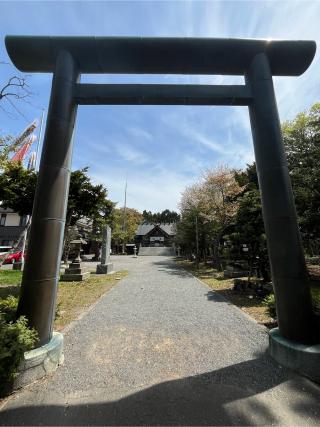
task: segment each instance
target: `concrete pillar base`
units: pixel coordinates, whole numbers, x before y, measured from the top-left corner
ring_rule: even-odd
[[[97,265],[96,274],[110,274],[114,273],[113,263],[109,263],[102,265],[103,264],[99,264]]]
[[[63,335],[55,331],[51,340],[45,345],[27,352],[24,355],[24,359],[20,364],[18,377],[14,380],[13,387],[14,390],[18,389],[55,371],[64,361],[63,348]]]
[[[302,375],[307,377],[320,384],[320,344],[314,345],[307,345],[286,339],[280,333],[278,328],[275,328],[269,331],[269,351],[271,355],[279,364],[288,368]]]

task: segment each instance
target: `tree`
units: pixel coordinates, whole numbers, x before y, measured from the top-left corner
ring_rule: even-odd
[[[136,233],[138,227],[142,220],[142,214],[135,209],[126,207],[125,216],[125,228],[123,227],[124,223],[124,208],[115,208],[114,213],[112,224],[112,244],[118,251],[122,245],[128,243],[133,243]]]
[[[195,183],[184,190],[179,204],[180,212],[181,212],[180,221],[177,225],[176,243],[181,247],[182,251],[187,254],[192,258],[194,253],[196,254],[196,262],[198,263],[201,257],[201,252],[204,259],[206,255],[207,245],[208,227],[206,227],[208,221],[205,221],[206,212],[206,207],[204,203],[203,191],[203,187],[202,183]]]
[[[179,207],[181,211],[181,223],[178,227],[178,234],[177,238],[180,245],[191,248],[195,248],[190,239],[192,235],[191,230],[194,229],[193,239],[197,247],[197,255],[205,259],[207,249],[211,248],[213,252],[213,258],[216,268],[221,269],[221,263],[219,255],[220,244],[224,234],[234,218],[239,203],[237,197],[241,189],[235,178],[233,171],[227,167],[221,166],[215,169],[207,171],[203,176],[200,182],[186,188],[182,195]]]
[[[107,198],[107,189],[101,184],[96,185],[92,184],[91,180],[87,173],[88,171],[88,167],[71,172],[69,194],[66,221],[66,225],[74,225],[79,219],[84,217],[91,218],[99,217],[104,211],[109,209],[109,201]]]
[[[236,180],[234,171],[225,166],[221,166],[213,170],[207,171],[204,176],[204,193],[205,203],[207,207],[206,219],[211,223],[212,227],[213,259],[214,265],[217,269],[221,270],[222,267],[219,254],[221,241],[228,228],[232,222],[236,214],[239,205],[238,196],[241,192],[241,188],[239,184]]]
[[[178,222],[180,218],[178,213],[167,209],[161,212],[153,213],[149,211],[144,210],[142,214],[144,223],[158,224],[159,223],[174,223]]]
[[[102,185],[94,185],[87,174],[88,168],[82,169],[71,172],[70,186],[67,209],[64,240],[68,239],[68,230],[72,230],[77,221],[82,218],[88,218],[92,223],[95,222],[97,234],[100,228],[109,221],[114,205],[111,201],[107,199],[107,189]],[[10,208],[22,215],[31,215],[37,179],[37,173],[33,171],[25,169],[18,161],[6,164],[4,172],[0,174],[0,198],[3,207]],[[64,256],[67,257],[67,247]]]
[[[6,164],[0,176],[0,199],[4,208],[11,208],[21,216],[26,215],[31,215],[32,211],[34,195],[37,181],[37,174],[32,170],[25,169],[20,162],[12,162]]]
[[[15,140],[12,136],[8,135],[0,135],[0,171],[1,169],[2,171],[9,159],[10,154],[16,152],[19,147],[20,147],[21,141],[19,141]]]
[[[31,92],[27,83],[27,76],[20,76],[14,75],[4,82],[0,84],[0,109],[4,111],[6,114],[11,115],[13,110],[14,111],[23,116],[22,112],[19,109],[16,104],[16,101],[25,100],[31,96]],[[9,65],[1,61],[0,64],[5,65]],[[7,109],[9,106],[9,110]]]
[[[310,110],[299,114],[291,121],[285,122],[283,125],[284,142],[287,155],[288,165],[294,193],[298,216],[298,219],[304,245],[308,253],[312,255],[319,254],[320,250],[320,179],[319,175],[320,153],[320,103],[312,106]]]
[[[110,200],[106,200],[105,204],[101,208],[101,209],[97,214],[92,217],[92,227],[91,232],[88,233],[88,236],[91,241],[91,250],[95,255],[93,259],[98,261],[100,257],[100,248],[102,240],[103,231],[106,226],[112,226],[114,218],[114,209],[116,204]]]
[[[266,238],[262,214],[262,209],[261,198],[259,190],[258,180],[255,163],[247,166],[246,171],[235,172],[235,178],[242,190],[238,197],[238,209],[232,225],[229,230],[229,233],[225,237],[229,243],[229,253],[228,255],[231,260],[248,260],[250,275],[255,267],[266,282],[270,280],[270,271],[268,258]],[[247,252],[243,251],[245,245]]]

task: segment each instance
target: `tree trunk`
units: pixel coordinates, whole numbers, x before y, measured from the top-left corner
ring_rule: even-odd
[[[218,271],[222,271],[222,266],[219,252],[219,248],[221,237],[221,235],[218,235],[214,241],[213,244],[213,268],[217,269]]]

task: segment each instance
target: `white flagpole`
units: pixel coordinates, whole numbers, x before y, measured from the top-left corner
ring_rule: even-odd
[[[40,145],[42,136],[43,124],[44,116],[44,112],[45,110],[43,108],[42,112],[40,126],[38,140],[36,152],[35,167],[35,171],[39,170],[38,169],[37,162],[38,164],[38,158]]]

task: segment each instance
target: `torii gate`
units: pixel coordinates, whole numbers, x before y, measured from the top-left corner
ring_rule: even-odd
[[[25,314],[40,336],[39,347],[51,341],[54,316],[70,177],[72,150],[72,139],[78,104],[175,105],[237,105],[249,107],[250,118],[259,183],[262,198],[263,214],[276,301],[280,334],[271,334],[270,345],[273,356],[285,364],[280,354],[284,348],[287,357],[295,343],[312,344],[320,341],[312,306],[304,258],[289,175],[283,147],[282,136],[273,85],[272,76],[296,76],[302,74],[309,66],[315,54],[316,46],[314,41],[276,41],[241,39],[109,37],[60,37],[6,36],[6,45],[10,58],[20,71],[53,73],[52,88],[37,187],[32,217],[28,254],[23,275],[18,314]],[[171,74],[200,74],[245,75],[245,85],[169,85],[147,84],[80,84],[81,73]]]

